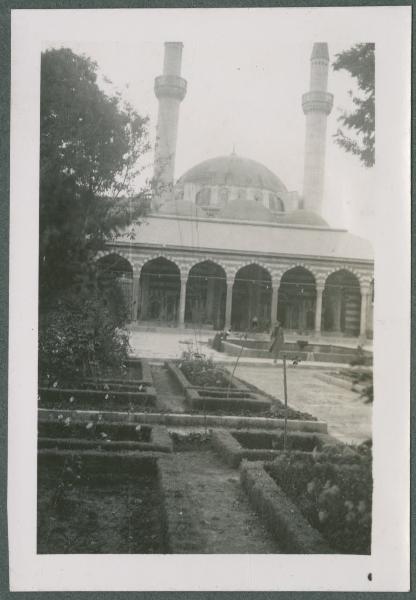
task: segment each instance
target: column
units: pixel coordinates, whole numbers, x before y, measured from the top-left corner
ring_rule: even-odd
[[[320,284],[316,286],[316,294],[315,317],[315,333],[320,334],[321,332],[322,309],[322,302],[324,287],[325,286]]]
[[[133,277],[132,292],[131,315],[131,321],[137,321],[138,317],[139,298],[140,288],[140,280],[139,276],[135,275]]]
[[[209,321],[214,321],[214,314],[213,314],[216,281],[212,276],[208,276],[207,286],[206,309],[207,317]]]
[[[366,287],[362,287],[361,294],[361,301],[360,324],[360,337],[365,339],[366,337],[367,314],[367,310],[369,293],[369,289]]]
[[[187,280],[187,276],[181,275],[180,282],[181,283],[180,287],[180,291],[179,314],[179,321],[178,319],[179,326],[183,326],[185,321],[185,308],[186,294]]]
[[[273,325],[277,319],[278,296],[279,284],[279,282],[273,282],[272,287],[271,311],[270,317],[271,325]]]
[[[225,329],[227,330],[231,329],[231,323],[232,303],[233,287],[234,281],[234,277],[232,280],[228,279],[227,280],[226,299],[225,322]]]

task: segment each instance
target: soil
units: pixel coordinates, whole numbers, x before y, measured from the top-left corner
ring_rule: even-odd
[[[52,422],[38,422],[38,433],[39,437],[61,438],[71,438],[95,440],[130,441],[141,442],[150,442],[151,434],[151,428],[144,426],[123,426],[111,424],[98,424],[91,421],[90,423]]]
[[[133,476],[120,476],[115,473],[105,475],[93,476],[76,485],[65,484],[63,491],[59,491],[62,470],[49,468],[39,471],[38,492],[38,554],[84,553],[164,553],[161,526],[160,494],[156,476],[151,474],[137,474]]]
[[[176,456],[188,488],[188,492],[198,511],[199,524],[202,535],[206,541],[201,553],[240,554],[251,553],[256,554],[279,553],[280,549],[274,539],[251,507],[247,498],[239,483],[239,475],[237,471],[226,466],[211,450],[203,449],[178,453]]]

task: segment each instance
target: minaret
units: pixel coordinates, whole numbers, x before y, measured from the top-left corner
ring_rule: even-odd
[[[327,118],[333,107],[333,95],[327,92],[329,57],[328,47],[327,43],[314,43],[311,56],[310,91],[302,95],[302,105],[306,118],[306,126],[303,193],[303,208],[321,214],[324,186],[326,132]]]
[[[155,151],[154,175],[156,187],[157,206],[172,197],[173,186],[179,112],[179,107],[186,94],[187,86],[186,80],[181,77],[181,68],[183,44],[179,42],[165,42],[165,47],[163,71],[163,75],[156,77],[154,85],[155,94],[159,101]]]

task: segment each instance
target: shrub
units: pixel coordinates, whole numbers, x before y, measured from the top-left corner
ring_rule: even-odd
[[[309,455],[295,453],[287,454],[265,467],[267,471],[288,496],[297,504],[302,513],[312,526],[321,532],[333,549],[341,553],[358,554],[369,554],[371,546],[371,517],[372,497],[371,446],[367,443],[354,448],[349,446],[325,446],[322,452]]]
[[[85,288],[77,292],[73,291],[60,299],[39,317],[39,370],[40,380],[57,381],[61,384],[73,384],[75,380],[88,376],[95,376],[103,369],[120,366],[127,358],[129,349],[128,334],[118,328],[120,318],[112,312],[100,290],[87,290]]]
[[[179,366],[185,376],[192,385],[196,387],[219,387],[221,388],[228,387],[229,383],[222,370],[216,367],[211,359],[198,359],[194,360],[185,360],[180,363]]]

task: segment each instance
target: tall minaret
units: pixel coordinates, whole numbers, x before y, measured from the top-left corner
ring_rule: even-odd
[[[333,107],[333,95],[327,92],[329,57],[328,47],[327,43],[314,43],[311,56],[310,91],[302,95],[302,105],[306,118],[306,126],[303,193],[303,208],[320,214],[323,200],[325,163],[325,153],[327,118]]]
[[[183,44],[179,42],[165,42],[165,47],[163,71],[163,75],[156,77],[154,87],[155,94],[159,101],[158,116],[156,134],[154,176],[157,188],[156,197],[159,205],[172,196],[173,186],[179,112],[179,107],[186,94],[187,86],[186,80],[181,77],[181,68]]]

